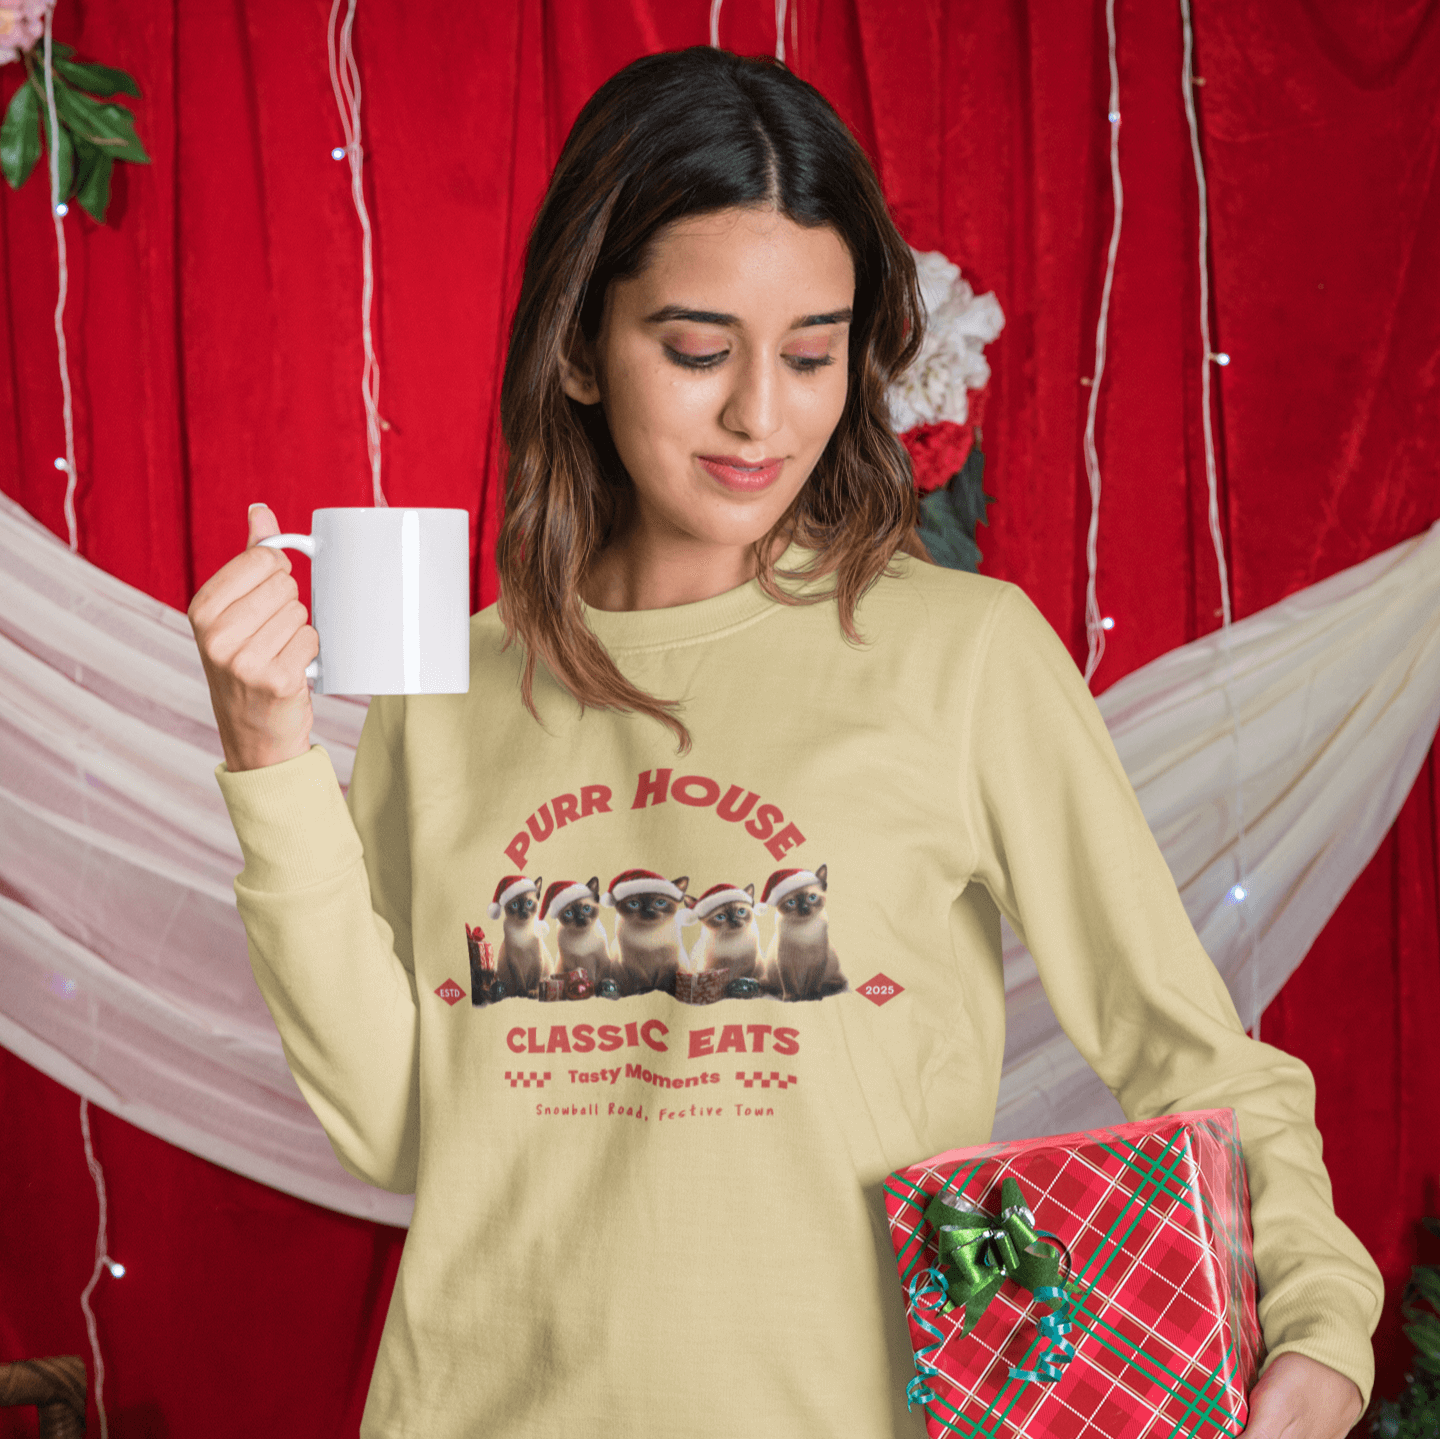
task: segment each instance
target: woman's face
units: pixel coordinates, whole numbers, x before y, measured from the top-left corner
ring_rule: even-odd
[[[794,500],[839,422],[847,396],[849,322],[856,284],[850,253],[834,229],[801,227],[771,209],[733,209],[679,221],[656,236],[644,271],[609,285],[597,341],[565,373],[566,392],[583,403],[601,403],[620,459],[634,483],[634,522],[649,540],[726,548],[752,545],[772,529]]]

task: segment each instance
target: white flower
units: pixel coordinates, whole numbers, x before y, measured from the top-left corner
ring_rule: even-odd
[[[918,425],[943,421],[964,423],[968,416],[967,390],[982,390],[991,376],[983,348],[1000,334],[1004,324],[1003,312],[993,292],[977,297],[956,266],[940,252],[914,252],[922,298],[926,312],[926,332],[921,350],[913,364],[887,392],[893,429],[899,434]]]
[[[36,45],[43,35],[45,16],[53,8],[54,0],[8,0],[0,9],[0,64],[15,61]]]

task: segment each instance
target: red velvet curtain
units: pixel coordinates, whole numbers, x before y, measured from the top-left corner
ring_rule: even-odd
[[[118,166],[109,226],[71,216],[68,331],[75,388],[81,550],[99,565],[177,606],[243,542],[246,503],[263,498],[295,529],[317,505],[370,502],[359,391],[359,238],[326,67],[324,0],[60,0],[56,33],[87,57],[131,70],[145,94],[134,106],[152,166]],[[1233,358],[1215,377],[1221,512],[1239,616],[1417,533],[1440,516],[1440,27],[1436,0],[1197,0],[1196,89],[1210,190],[1213,345]],[[833,100],[875,160],[902,231],[921,249],[942,249],[1005,308],[984,429],[993,525],[980,533],[986,572],[1021,583],[1081,655],[1088,490],[1080,449],[1110,217],[1107,43],[1102,0],[793,0],[789,61]],[[476,518],[476,599],[491,599],[497,485],[494,399],[526,229],[567,127],[594,86],[637,54],[706,40],[708,0],[506,0],[470,7],[360,0],[355,42],[364,84],[367,197],[375,226],[386,489],[392,502],[467,506]],[[110,1249],[129,1269],[96,1295],[114,1435],[354,1434],[402,1236],[268,1191],[96,1112],[96,1148],[110,1183]],[[1179,6],[1118,0],[1124,218],[1098,427],[1104,478],[1099,589],[1114,626],[1095,688],[1216,626],[1219,602],[1200,427],[1196,188],[1181,97]],[[1417,1253],[1419,1215],[1440,1212],[1440,1061],[1425,1037],[1440,1026],[1440,781],[1432,755],[1394,830],[1264,1021],[1265,1033],[1312,1064],[1338,1208],[1386,1270],[1392,1298],[1377,1344],[1381,1393],[1395,1390],[1406,1363],[1394,1298]],[[0,1052],[0,1357],[88,1350],[77,1297],[90,1272],[96,1212],[72,1095]],[[0,199],[0,484],[62,535],[61,391],[53,357],[54,245],[41,176]],[[773,51],[770,0],[727,0],[721,41],[742,53]],[[19,79],[14,65],[0,73],[0,103]],[[35,1432],[11,1415],[0,1435]]]

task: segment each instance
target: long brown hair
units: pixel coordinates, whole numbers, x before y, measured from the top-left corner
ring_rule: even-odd
[[[889,217],[877,179],[861,148],[823,96],[776,61],[697,47],[643,57],[609,79],[585,105],[567,139],[531,232],[502,384],[500,424],[508,455],[505,512],[497,546],[501,614],[510,638],[524,644],[523,700],[534,714],[533,665],[540,659],[582,705],[646,713],[668,726],[686,748],[690,739],[673,702],[650,695],[627,681],[585,621],[578,591],[591,564],[609,539],[630,486],[599,406],[582,406],[563,393],[560,364],[577,336],[596,338],[609,282],[640,273],[657,232],[684,217],[737,207],[771,207],[798,225],[832,227],[848,246],[856,278],[845,409],[829,443],[790,509],[755,547],[759,584],[784,604],[834,599],[845,634],[856,640],[855,605],[900,549],[924,555],[914,532],[919,511],[907,455],[889,426],[885,389],[919,352],[924,319],[912,255]],[[781,578],[834,576],[833,585],[792,592],[779,583],[770,557],[785,538],[815,552],[807,568]]]

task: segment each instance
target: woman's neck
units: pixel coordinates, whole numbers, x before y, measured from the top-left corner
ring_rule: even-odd
[[[714,546],[685,537],[655,537],[636,527],[606,547],[592,565],[582,587],[582,596],[592,608],[610,611],[629,611],[667,608],[709,599],[737,588],[754,578],[758,569],[753,546]],[[775,554],[784,550],[783,542],[777,542]]]

